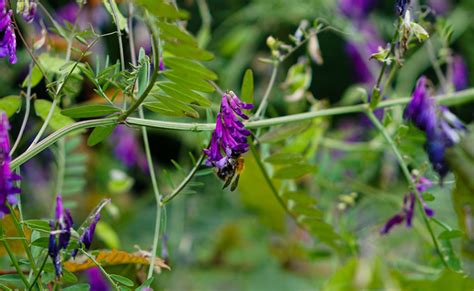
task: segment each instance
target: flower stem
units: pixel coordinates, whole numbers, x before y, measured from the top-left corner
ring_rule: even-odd
[[[1,242],[8,254],[12,263],[17,271],[17,272],[24,284],[26,288],[29,288],[29,283],[25,275],[21,269],[16,258],[14,253],[12,251],[6,239],[1,239]],[[4,236],[3,225],[3,220],[0,224],[0,232],[2,237]]]
[[[117,284],[105,270],[97,261],[94,257],[85,251],[81,248],[78,250],[87,257],[100,269],[102,273],[110,283],[111,283],[115,290],[119,290],[119,286]]]
[[[432,229],[430,222],[424,210],[422,203],[420,194],[416,187],[415,183],[401,154],[397,146],[386,130],[382,124],[374,114],[371,110],[365,110],[368,117],[383,136],[392,149],[398,161],[400,167],[410,187],[410,190],[415,193],[418,201],[418,206],[424,222],[433,242],[435,248],[441,260],[445,267],[449,267],[448,266],[441,251],[440,247]]]
[[[255,114],[255,119],[258,119],[263,116],[268,105],[268,100],[272,89],[276,80],[277,73],[278,71],[279,61],[275,61],[273,65],[273,67],[271,77],[269,83],[267,87],[264,95],[258,109],[257,110]]]
[[[46,253],[42,263],[39,270],[31,284],[28,290],[32,290],[32,288],[36,283],[39,279],[42,272],[46,264],[48,257],[48,253]],[[42,285],[40,283],[39,285],[40,287]],[[43,288],[41,287],[41,291]]]
[[[204,159],[204,154],[201,154],[195,165],[191,170],[188,175],[187,175],[176,189],[170,194],[165,197],[164,198],[161,204],[165,205],[170,202],[173,198],[179,194],[191,180],[197,171]]]
[[[114,125],[120,122],[118,117],[108,117],[108,118],[85,120],[87,121],[80,121],[62,128],[54,132],[34,146],[24,152],[12,161],[10,165],[11,169],[14,169],[27,161],[43,150],[49,147],[62,137],[70,133],[78,130],[100,126]],[[363,112],[367,111],[367,105],[361,104],[359,105],[345,106],[285,116],[254,121],[246,123],[246,127],[249,129],[263,128],[309,120],[322,117]],[[131,125],[142,126],[153,128],[192,132],[211,131],[215,129],[215,124],[211,123],[192,123],[174,122],[128,117],[124,122]],[[466,103],[474,100],[474,88],[469,89],[450,94],[437,96],[437,100],[438,104],[449,105],[456,105]],[[408,103],[411,99],[410,97],[405,97],[380,102],[376,108],[383,108],[404,105]]]

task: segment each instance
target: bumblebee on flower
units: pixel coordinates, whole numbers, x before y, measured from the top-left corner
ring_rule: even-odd
[[[231,183],[236,172],[238,174],[243,167],[243,162],[241,155],[249,150],[249,146],[247,142],[247,138],[251,133],[239,118],[247,120],[248,116],[242,110],[249,110],[253,108],[253,104],[243,103],[234,92],[228,91],[222,95],[221,107],[216,119],[216,127],[212,135],[209,147],[203,151],[207,155],[206,166],[215,167],[217,171],[217,176],[221,179],[225,181],[224,188]],[[238,175],[230,187],[232,191],[236,188],[238,180]]]

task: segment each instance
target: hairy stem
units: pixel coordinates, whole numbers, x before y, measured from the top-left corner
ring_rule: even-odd
[[[92,261],[100,270],[102,273],[111,284],[114,288],[116,290],[120,290],[118,285],[105,270],[97,261],[94,257],[85,251],[81,248],[80,247],[79,251]]]
[[[172,193],[164,197],[163,202],[162,200],[162,205],[166,205],[168,203],[182,191],[191,180],[194,176],[205,157],[202,153],[195,165],[188,174],[178,186]]]
[[[60,138],[70,133],[78,130],[100,126],[114,125],[120,122],[118,117],[107,117],[109,118],[95,119],[84,121],[80,121],[62,128],[54,132],[33,147],[27,150],[12,161],[10,165],[11,169],[14,169],[27,161],[43,150],[55,143]],[[357,113],[366,111],[368,105],[362,104],[360,105],[345,106],[315,111],[255,121],[246,123],[247,128],[252,129],[263,128],[309,120],[317,118],[326,117],[337,115]],[[152,128],[192,132],[211,131],[215,128],[215,123],[193,123],[173,122],[129,117],[123,122],[131,125],[144,126]],[[468,89],[451,94],[436,96],[437,103],[445,105],[456,105],[466,103],[474,100],[474,89]],[[410,97],[404,97],[380,102],[376,108],[383,108],[404,105],[408,103],[411,99]]]
[[[435,248],[441,260],[446,267],[448,267],[440,248],[440,247],[432,229],[430,222],[424,210],[420,194],[404,160],[397,146],[384,127],[372,111],[368,110],[367,109],[366,113],[369,118],[375,126],[378,129],[392,149],[398,161],[400,167],[407,181],[410,186],[410,190],[415,193],[418,201],[418,207],[421,214],[424,222],[433,242]]]

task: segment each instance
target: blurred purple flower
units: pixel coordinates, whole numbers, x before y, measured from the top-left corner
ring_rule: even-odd
[[[35,19],[36,15],[37,8],[37,4],[35,0],[27,0],[25,1],[18,1],[17,4],[17,12],[19,12],[24,20],[28,23],[30,23]]]
[[[376,77],[374,72],[378,71],[379,64],[370,60],[371,55],[378,52],[378,48],[384,44],[378,33],[376,28],[370,22],[360,22],[357,28],[363,39],[357,42],[350,39],[346,44],[345,49],[352,62],[352,66],[355,74],[355,78],[356,82],[372,85]]]
[[[163,71],[165,70],[165,66],[163,58],[160,58],[159,63],[159,71]]]
[[[0,0],[0,58],[8,57],[11,64],[15,64],[17,60],[16,53],[16,38],[13,27],[11,18],[12,16],[12,10],[7,11],[6,6],[6,0]]]
[[[361,19],[367,16],[372,10],[375,6],[377,2],[377,0],[339,0],[339,9],[341,13],[350,18],[357,19]]]
[[[440,176],[441,180],[449,172],[449,168],[445,158],[445,152],[447,148],[459,142],[461,133],[467,130],[460,120],[444,106],[437,106],[434,99],[431,95],[428,85],[428,79],[423,76],[418,81],[412,99],[405,109],[404,118],[413,122],[416,127],[425,132],[426,138],[425,148],[433,168]]]
[[[396,214],[387,221],[380,231],[381,234],[386,234],[395,226],[404,222],[405,222],[407,227],[411,227],[414,213],[414,209],[416,201],[416,197],[414,193],[410,193],[405,195],[404,196],[402,211]],[[420,177],[416,182],[416,186],[417,190],[420,194],[425,191],[432,187],[432,182],[428,179],[424,177]],[[429,208],[421,196],[419,198],[422,203],[426,215],[430,217],[434,215],[434,211]],[[412,177],[415,179],[417,177]]]
[[[410,0],[396,0],[395,9],[396,7],[396,12],[401,16],[403,16],[408,8],[410,4]]]
[[[57,278],[62,275],[61,257],[60,254],[61,250],[66,249],[69,243],[71,236],[71,229],[73,225],[73,221],[69,209],[63,209],[62,199],[59,194],[56,198],[56,202],[55,219],[50,221],[50,226],[51,230],[49,240],[48,253],[52,259],[56,274]]]
[[[15,173],[11,172],[10,168],[10,164],[11,158],[9,153],[10,151],[10,146],[9,141],[8,132],[10,128],[7,116],[4,112],[0,112],[0,162],[1,166],[0,179],[0,218],[3,218],[5,214],[11,213],[9,207],[8,209],[7,203],[13,205],[17,203],[17,198],[14,196],[19,193],[20,193],[20,189],[14,186],[14,181],[20,180],[20,176]]]
[[[430,6],[434,12],[438,14],[444,14],[448,12],[451,8],[451,6],[449,0],[428,0],[427,4],[428,4],[429,8]]]
[[[461,56],[457,55],[452,58],[454,59],[453,60],[451,65],[452,75],[452,79],[451,81],[454,86],[456,91],[459,91],[467,88],[468,86],[469,79],[468,78],[468,68],[464,60]]]
[[[90,291],[106,291],[110,290],[108,282],[106,281],[98,267],[94,267],[87,270],[86,271],[86,276],[87,276],[90,287]]]
[[[216,167],[218,171],[218,175],[221,179],[225,178],[225,173],[235,167],[234,162],[242,154],[248,151],[249,147],[247,143],[247,138],[250,134],[238,117],[245,119],[249,118],[243,113],[242,109],[252,109],[253,105],[242,102],[232,91],[223,94],[220,111],[217,115],[216,123],[216,127],[212,135],[210,146],[203,151],[208,157],[205,164],[208,166]]]
[[[65,20],[70,23],[74,23],[77,21],[78,26],[83,29],[87,28],[90,26],[99,27],[106,23],[109,19],[109,15],[106,11],[103,5],[95,5],[92,3],[86,3],[81,10],[80,5],[73,1],[66,4],[57,10],[57,14],[59,22],[63,25]]]
[[[132,129],[124,125],[118,125],[115,129],[110,139],[114,147],[114,154],[116,158],[122,162],[124,166],[129,167],[139,166],[143,171],[148,171],[148,167],[145,156],[138,140]]]

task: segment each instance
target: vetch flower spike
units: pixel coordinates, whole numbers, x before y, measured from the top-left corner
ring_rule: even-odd
[[[51,228],[49,240],[48,252],[53,262],[54,268],[55,268],[56,276],[59,277],[62,275],[61,257],[61,250],[66,249],[69,244],[73,222],[69,209],[64,209],[61,196],[59,194],[56,198],[56,202],[55,219],[50,221],[50,228]]]
[[[381,235],[386,234],[395,226],[404,222],[405,222],[407,227],[411,227],[413,218],[416,200],[414,192],[404,195],[404,200],[403,204],[402,211],[396,214],[387,221],[380,231]],[[432,182],[428,179],[424,177],[420,177],[417,181],[415,176],[413,179],[416,180],[416,186],[418,193],[422,193],[432,187]],[[426,215],[430,217],[434,216],[434,211],[428,207],[426,203],[420,195],[419,200],[421,201]]]
[[[16,38],[11,18],[12,16],[12,10],[7,11],[6,6],[6,0],[0,0],[0,58],[8,57],[11,64],[15,64],[17,60],[16,53]]]
[[[240,155],[248,151],[249,147],[247,141],[247,137],[251,134],[239,118],[246,120],[249,117],[243,113],[243,109],[250,110],[254,106],[243,102],[231,91],[223,93],[220,111],[217,115],[216,123],[216,127],[212,135],[209,147],[203,151],[207,156],[206,165],[217,168],[217,176],[221,179],[225,181],[224,188],[228,186],[232,181],[236,173],[239,174],[243,167],[243,160]],[[237,185],[238,179],[238,174],[236,180],[232,183],[231,190],[234,190]]]
[[[7,116],[4,112],[0,112],[0,164],[1,168],[0,177],[0,218],[3,218],[5,214],[11,213],[7,203],[13,205],[17,203],[17,199],[15,195],[20,193],[20,189],[14,186],[14,182],[20,180],[20,176],[15,173],[11,172],[10,167],[11,158],[9,152],[10,152],[10,148],[8,132],[10,128]]]
[[[449,167],[445,159],[445,155],[446,149],[459,142],[461,136],[467,129],[457,117],[444,106],[437,106],[434,99],[431,95],[431,91],[428,85],[428,79],[423,76],[418,80],[412,99],[405,109],[404,118],[412,121],[416,127],[425,132],[426,137],[425,148],[433,168],[441,176],[441,181],[449,171]]]

